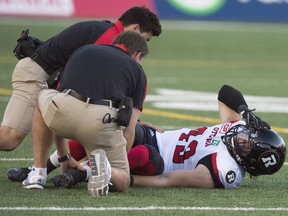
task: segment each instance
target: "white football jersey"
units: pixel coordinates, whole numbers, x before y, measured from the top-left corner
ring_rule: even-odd
[[[239,187],[245,175],[245,172],[242,167],[237,164],[228,151],[226,146],[223,142],[221,138],[232,126],[239,124],[246,124],[242,121],[238,121],[233,123],[226,123],[208,127],[204,127],[195,129],[185,128],[178,130],[161,133],[157,132],[157,142],[160,154],[163,158],[164,162],[164,173],[176,170],[192,170],[197,166],[200,160],[206,156],[210,155],[211,161],[211,167],[207,168],[215,174],[213,179],[221,182],[223,187],[228,188]]]

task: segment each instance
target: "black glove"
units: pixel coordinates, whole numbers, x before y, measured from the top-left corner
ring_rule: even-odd
[[[17,44],[13,51],[13,52],[17,59],[19,59],[19,60],[26,57],[31,57],[32,59],[36,57],[34,51],[40,46],[44,43],[44,42],[35,37],[29,36],[29,29],[25,30],[27,31],[22,31],[20,38],[17,39]]]
[[[245,105],[240,105],[238,108],[238,112],[243,118],[246,123],[247,126],[249,130],[254,131],[252,130],[265,129],[271,129],[270,125],[266,122],[264,121],[259,117],[254,114],[253,111],[255,111],[255,109],[251,110]]]

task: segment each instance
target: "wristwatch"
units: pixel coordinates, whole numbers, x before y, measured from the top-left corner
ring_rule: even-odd
[[[69,154],[66,155],[59,158],[58,159],[59,163],[65,162],[66,161],[70,159],[71,157],[71,155]]]

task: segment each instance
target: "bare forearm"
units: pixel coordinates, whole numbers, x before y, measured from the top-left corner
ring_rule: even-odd
[[[124,129],[123,134],[127,142],[126,149],[127,153],[130,150],[134,142],[135,134],[135,125],[132,124],[130,125],[126,128]]]
[[[203,165],[199,165],[193,170],[177,170],[155,176],[134,176],[134,185],[137,186],[141,186],[162,187],[180,187],[203,188],[214,188],[214,183],[211,175],[208,169]]]
[[[140,186],[147,187],[145,186],[152,187],[166,187],[168,186],[164,184],[163,173],[162,175],[152,176],[141,176],[133,175],[134,181],[134,186]]]
[[[34,162],[34,166],[39,168],[43,168],[46,167],[46,163],[49,152],[49,150],[51,146],[53,141],[54,135],[50,129],[49,129],[45,123],[41,114],[40,110],[37,108],[34,113],[32,125],[33,141]]]
[[[124,137],[126,138],[127,142],[127,146],[126,148],[127,152],[130,150],[133,144],[135,136],[135,128],[139,118],[140,114],[140,110],[136,108],[133,108],[132,113],[128,127],[127,126],[124,130]]]
[[[65,139],[61,137],[55,136],[55,142],[57,150],[58,156],[61,157],[66,155],[70,153],[69,146],[66,139]]]

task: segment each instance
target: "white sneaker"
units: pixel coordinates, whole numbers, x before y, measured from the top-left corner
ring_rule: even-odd
[[[111,166],[106,156],[106,154],[104,150],[100,149],[95,149],[97,150],[92,151],[90,156],[91,176],[89,177],[88,186],[88,193],[92,195],[93,196],[107,196],[109,191],[109,184],[111,177]]]
[[[23,188],[30,189],[44,189],[45,183],[46,185],[47,173],[46,168],[38,168],[32,167],[32,168],[26,179],[22,182]]]

